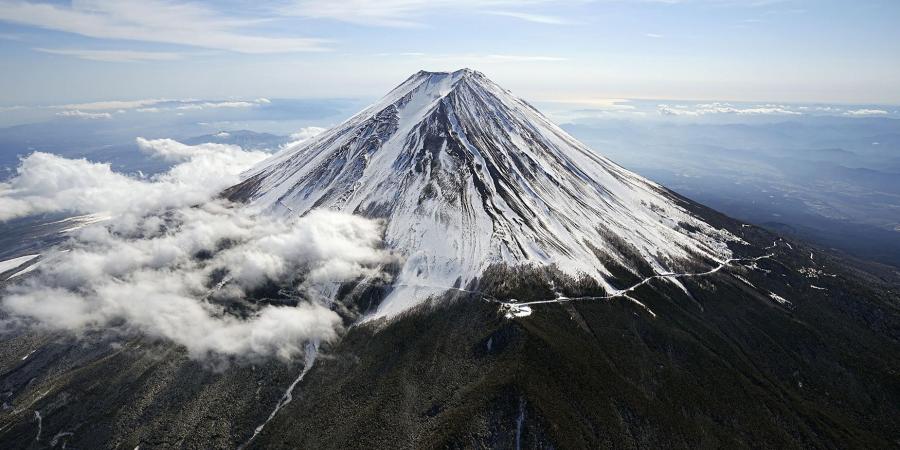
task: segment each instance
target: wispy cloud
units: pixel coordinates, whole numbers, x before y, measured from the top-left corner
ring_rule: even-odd
[[[843,113],[843,115],[848,116],[858,117],[871,116],[876,116],[885,115],[889,114],[888,111],[879,109],[858,109],[854,110],[849,110]]]
[[[561,61],[565,61],[567,58],[553,56],[541,55],[517,55],[495,54],[471,57],[474,59],[479,59],[491,61],[529,62],[538,62]]]
[[[563,25],[572,24],[572,21],[559,17],[547,15],[512,11],[485,11],[485,13],[495,15],[509,17],[529,22],[553,25]]]
[[[220,101],[189,99],[174,99],[157,98],[153,99],[123,100],[116,100],[48,106],[52,109],[63,109],[68,111],[56,115],[89,117],[84,111],[125,111],[132,110],[138,112],[147,113],[177,110],[181,111],[226,108],[246,108],[263,106],[272,103],[268,98],[259,98],[251,100],[230,100]],[[101,113],[97,115],[106,117]]]
[[[167,102],[173,102],[178,100],[166,99],[141,99],[137,100],[121,100],[103,101],[52,106],[52,108],[63,109],[68,109],[91,110],[95,111],[139,108]]]
[[[326,131],[326,129],[321,127],[309,126],[311,127],[305,127],[296,132],[291,134],[290,137],[292,141],[285,144],[283,148],[291,147],[297,144],[299,144]]]
[[[664,37],[665,36],[661,34],[651,33],[646,33],[645,36],[650,38],[659,39]]]
[[[57,113],[56,112],[56,116],[72,118],[89,119],[108,119],[113,116],[109,113],[96,113],[86,112],[79,110],[67,110]]]
[[[675,116],[699,116],[715,114],[760,115],[801,115],[802,113],[786,105],[770,104],[747,106],[737,106],[727,103],[714,102],[713,103],[690,105],[672,105],[662,104],[657,106],[657,112],[662,115]]]
[[[109,62],[136,62],[159,61],[170,61],[183,59],[184,55],[179,53],[169,52],[153,52],[122,50],[99,50],[77,49],[64,49],[34,48],[34,50],[45,53],[59,55],[70,56],[85,60]]]
[[[279,11],[284,15],[295,16],[317,19],[326,19],[364,25],[392,27],[416,27],[422,24],[417,20],[427,8],[446,7],[449,2],[442,0],[431,2],[420,0],[396,0],[374,1],[363,0],[337,1],[296,0]]]
[[[0,0],[0,21],[77,34],[95,38],[127,40],[181,45],[248,53],[269,53],[315,51],[325,50],[327,42],[321,39],[290,37],[273,37],[248,32],[258,22],[250,19],[239,19],[223,15],[205,6],[195,3],[183,3],[161,0],[120,0],[116,1],[84,0],[67,5],[28,2],[20,0]]]
[[[562,18],[518,10],[525,7],[551,2],[547,0],[376,0],[321,1],[316,0],[296,0],[288,6],[281,9],[281,14],[320,19],[326,19],[372,26],[403,27],[416,27],[423,26],[423,17],[429,14],[444,11],[457,11],[481,13],[498,14],[538,23],[561,24],[567,22]]]
[[[637,108],[630,104],[631,100],[627,99],[609,98],[575,98],[573,99],[558,99],[554,101],[556,102],[571,105],[575,105],[587,107],[600,110],[613,110],[617,111],[626,110],[634,110]]]
[[[468,64],[499,62],[545,62],[566,61],[568,58],[546,55],[497,54],[432,54],[417,52],[403,52],[399,53],[379,53],[374,56],[397,56],[421,59],[422,61],[439,62],[450,62],[464,66]]]
[[[790,0],[639,0],[645,3],[680,4],[702,4],[718,6],[758,7],[774,5],[786,2]],[[627,0],[618,0],[621,1],[629,1]]]
[[[222,108],[244,108],[257,106],[271,103],[271,101],[265,98],[260,98],[252,101],[234,101],[204,102],[189,102],[173,108],[177,110],[196,110]]]

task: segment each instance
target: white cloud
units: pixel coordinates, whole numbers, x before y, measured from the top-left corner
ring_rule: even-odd
[[[340,318],[323,303],[309,287],[366,276],[382,276],[376,267],[392,259],[381,247],[382,223],[331,211],[315,211],[301,218],[261,216],[251,209],[212,199],[239,178],[237,174],[263,158],[263,154],[221,144],[184,145],[175,141],[138,139],[141,150],[178,163],[165,174],[145,180],[114,173],[108,165],[38,153],[26,157],[10,182],[0,186],[0,209],[3,219],[44,211],[112,212],[113,220],[79,229],[62,250],[45,253],[38,269],[9,287],[0,300],[4,312],[15,322],[78,333],[89,330],[138,332],[182,344],[193,358],[221,355],[255,358],[275,355],[286,360],[300,354],[304,341],[332,339],[340,329]],[[293,288],[305,298],[295,306],[266,306],[244,301],[248,293],[270,283]],[[220,305],[240,303],[247,307],[239,316]]]
[[[529,22],[552,25],[563,25],[570,24],[573,22],[559,17],[539,14],[511,11],[486,11],[487,14],[509,17]]]
[[[542,110],[557,122],[562,123],[576,122],[585,119],[620,117],[626,117],[630,118],[647,116],[647,112],[640,110],[629,99],[578,97],[564,97],[550,100],[542,105]]]
[[[567,59],[561,57],[541,55],[518,55],[496,54],[492,54],[481,57],[476,56],[471,59],[479,59],[489,61],[523,62],[539,62],[560,61],[564,61]]]
[[[86,119],[107,119],[112,117],[110,113],[93,113],[81,111],[82,110],[68,110],[57,113],[56,112],[56,116],[67,117],[79,118]]]
[[[551,23],[563,23],[563,18],[513,11],[510,9],[550,2],[545,0],[375,0],[319,1],[315,0],[296,0],[281,10],[281,14],[320,19],[328,19],[364,25],[396,27],[415,27],[422,26],[422,17],[435,12],[456,11],[497,14],[497,8],[501,8],[504,15],[534,22]]]
[[[760,115],[801,115],[802,113],[791,108],[785,105],[769,104],[744,107],[737,106],[727,103],[714,102],[714,103],[691,105],[672,105],[662,104],[657,106],[657,112],[662,115],[677,116],[698,116],[714,114]]]
[[[621,110],[634,110],[637,108],[629,103],[632,101],[628,99],[610,98],[589,98],[580,97],[576,98],[568,98],[554,100],[557,102],[566,104],[582,106],[600,110],[620,111]]]
[[[490,63],[513,63],[520,62],[524,63],[535,62],[549,62],[566,61],[566,58],[546,55],[494,54],[430,54],[418,52],[404,52],[395,54],[383,53],[376,54],[375,56],[400,56],[420,59],[426,62],[436,62],[463,66]]]
[[[214,108],[244,108],[258,106],[272,103],[271,101],[265,98],[259,98],[252,101],[229,101],[207,102],[187,102],[174,108],[178,110],[198,110]]]
[[[138,138],[138,143],[141,150],[171,161],[183,161],[165,173],[155,176],[150,183],[114,172],[108,164],[93,163],[83,159],[71,160],[47,153],[35,152],[23,159],[14,177],[0,184],[0,221],[27,215],[48,212],[90,213],[103,211],[115,214],[126,214],[195,204],[203,201],[221,190],[238,182],[241,171],[267,157],[267,153],[243,151],[240,147],[220,144],[207,144],[188,146],[169,140],[146,140]]]
[[[74,1],[71,5],[26,2],[21,0],[0,0],[0,21],[77,34],[94,38],[127,40],[182,45],[247,53],[271,53],[325,50],[326,41],[312,38],[273,37],[243,32],[257,24],[259,19],[240,19],[223,15],[199,3],[183,3],[161,0],[119,0],[115,1],[87,0]]]
[[[389,53],[384,52],[380,53],[377,53],[373,56],[386,57],[391,56],[414,57],[421,57],[428,56],[423,52],[409,52]]]
[[[861,117],[868,116],[872,116],[887,115],[888,111],[877,109],[857,109],[855,110],[849,110],[843,113],[843,115],[848,116]]]
[[[663,35],[654,33],[646,33],[645,36],[650,38],[659,39],[664,37]]]
[[[310,127],[305,127],[301,129],[297,132],[291,134],[290,137],[294,142],[291,143],[298,143],[304,141],[317,135],[325,131],[325,128],[312,126]]]
[[[291,134],[290,137],[291,141],[286,143],[281,146],[282,149],[289,148],[299,144],[309,139],[318,135],[327,129],[324,128],[312,126],[310,127],[305,127],[296,132]]]
[[[213,102],[191,103],[179,106],[174,109],[181,110],[197,110],[211,108],[242,108],[255,106],[258,104],[254,102],[238,101],[226,101],[224,102]]]
[[[171,99],[159,98],[157,99],[117,100],[49,106],[53,109],[60,109],[86,111],[119,111],[132,110],[145,113],[175,110],[197,110],[221,108],[247,108],[271,104],[271,100],[264,98],[258,98],[251,101],[236,100],[222,101],[204,101],[193,99]],[[77,113],[58,114],[61,115],[77,116]]]
[[[176,101],[169,99],[141,99],[139,100],[131,100],[121,101],[117,100],[63,105],[54,106],[51,108],[64,109],[95,110],[107,110],[130,109],[153,105],[161,103]]]
[[[703,4],[727,6],[736,6],[757,7],[783,3],[787,0],[640,0],[646,3],[684,4]],[[801,12],[804,10],[795,10]]]
[[[96,61],[111,62],[135,62],[158,61],[170,61],[183,59],[184,55],[178,53],[166,52],[151,52],[124,50],[98,50],[76,49],[61,49],[35,48],[33,49],[44,53],[76,57],[80,59]]]
[[[288,359],[299,354],[305,341],[334,339],[340,327],[340,318],[306,288],[316,283],[350,280],[363,275],[378,275],[374,267],[391,257],[377,248],[381,238],[380,224],[360,217],[329,211],[316,211],[304,217],[284,220],[254,216],[247,211],[214,201],[195,208],[186,207],[168,211],[164,219],[151,213],[124,227],[117,223],[84,227],[67,245],[67,251],[48,254],[33,275],[7,289],[1,307],[16,319],[28,321],[42,327],[75,332],[113,328],[168,339],[185,347],[193,358],[204,358],[212,354],[255,358],[273,356]],[[229,313],[221,304],[241,301],[251,291],[269,283],[291,286],[308,296],[295,307],[247,305],[246,317]]]
[[[657,108],[658,113],[662,115],[673,116],[697,116],[701,114],[697,112],[686,108],[674,107],[664,104],[660,104]]]

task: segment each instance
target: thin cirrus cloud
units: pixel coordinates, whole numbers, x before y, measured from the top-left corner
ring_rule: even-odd
[[[517,55],[495,54],[480,56],[471,57],[477,60],[479,59],[489,61],[498,61],[521,62],[540,62],[561,61],[565,61],[566,58],[554,56],[538,55]]]
[[[419,52],[403,52],[399,53],[381,53],[373,55],[375,56],[396,56],[421,59],[423,61],[431,62],[452,63],[464,66],[468,64],[485,63],[539,62],[545,62],[566,61],[568,58],[546,55],[499,54],[430,54]]]
[[[552,25],[567,25],[575,23],[570,20],[555,16],[513,11],[484,11],[488,14],[513,18],[529,22]]]
[[[138,62],[161,61],[171,61],[183,59],[185,55],[173,52],[154,52],[123,50],[100,50],[78,49],[66,49],[34,48],[34,50],[45,53],[57,55],[69,56],[85,60],[107,62]]]
[[[263,19],[239,19],[227,16],[195,3],[180,3],[157,0],[123,0],[111,2],[98,0],[78,0],[69,5],[27,2],[20,0],[0,0],[0,21],[103,39],[114,39],[182,45],[252,54],[320,51],[327,50],[328,41],[318,38],[269,36],[253,33],[253,28]]]
[[[527,0],[523,1],[503,0],[358,0],[340,1],[296,0],[279,10],[280,14],[316,19],[327,19],[363,25],[394,27],[417,27],[424,26],[424,17],[432,13],[444,11],[461,11],[501,15],[531,22],[547,24],[567,24],[567,20],[557,17],[512,9],[533,6],[551,2],[547,0]]]

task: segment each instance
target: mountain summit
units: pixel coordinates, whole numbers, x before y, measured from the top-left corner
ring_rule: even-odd
[[[381,304],[375,315],[393,315],[446,288],[466,285],[495,263],[553,265],[571,276],[588,275],[609,291],[616,291],[615,273],[623,271],[646,276],[676,272],[687,263],[725,260],[731,256],[726,242],[740,240],[727,231],[717,229],[685,210],[668,190],[613,163],[566,133],[524,100],[518,99],[477,71],[466,69],[449,72],[417,72],[377,102],[343,123],[315,137],[287,149],[248,173],[245,182],[229,190],[229,195],[278,214],[304,214],[315,208],[328,208],[387,219],[385,243],[405,257],[392,293]]]

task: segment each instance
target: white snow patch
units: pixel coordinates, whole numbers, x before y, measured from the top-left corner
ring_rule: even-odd
[[[34,254],[30,255],[26,255],[14,258],[8,260],[0,261],[0,274],[14,269],[22,265],[27,263],[40,256],[40,254]]]
[[[59,432],[53,437],[50,443],[51,448],[55,447],[58,443],[60,439],[70,436],[74,436],[74,432]],[[65,444],[64,442],[63,448],[65,448]]]
[[[774,293],[769,292],[769,295],[771,298],[780,304],[784,305],[788,305],[792,303],[791,302],[780,296]]]
[[[755,288],[755,286],[748,280],[740,275],[734,274],[735,277],[744,283],[751,287]]]
[[[290,384],[281,398],[273,410],[263,423],[256,427],[253,434],[245,443],[238,447],[239,450],[243,449],[253,441],[264,428],[277,414],[281,409],[293,400],[293,392],[296,387],[303,379],[315,363],[318,353],[318,343],[311,342],[306,344],[306,350],[304,358],[304,367],[296,379]]]
[[[35,438],[35,442],[41,441],[40,440],[40,439],[42,432],[42,417],[39,411],[35,409],[34,414],[34,419],[37,423],[38,428],[37,433]]]

